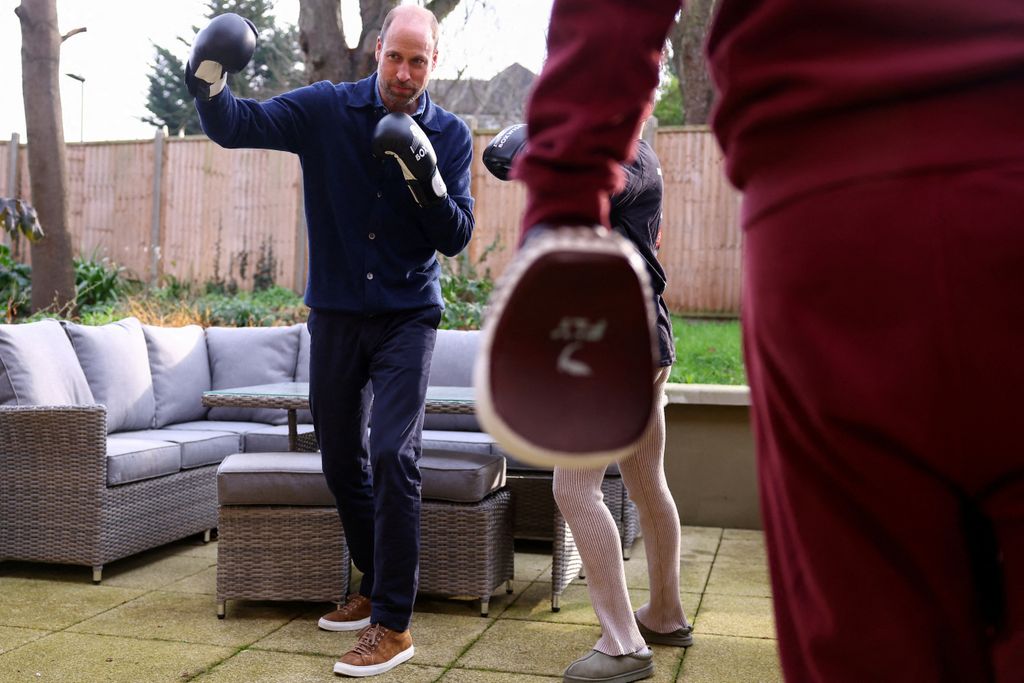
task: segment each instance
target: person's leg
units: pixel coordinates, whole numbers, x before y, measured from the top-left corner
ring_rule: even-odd
[[[684,614],[679,591],[680,523],[678,512],[664,474],[665,420],[662,402],[663,388],[671,369],[665,366],[659,372],[656,382],[656,395],[658,399],[649,427],[632,456],[619,463],[619,468],[630,497],[637,506],[644,539],[648,570],[650,594],[649,602],[637,610],[637,618],[642,625],[658,634],[672,634],[680,630],[686,631],[690,628]],[[689,641],[688,637],[676,638],[679,644]]]
[[[308,326],[311,338],[310,357],[310,407],[321,455],[325,479],[337,503],[348,546],[354,563],[364,576],[359,592],[369,598],[374,575],[373,502],[373,482],[368,463],[367,439],[368,357],[362,350],[361,336],[362,330],[358,317],[325,311],[312,310],[309,315]]]
[[[374,564],[376,573],[371,596],[373,607],[371,621],[394,631],[406,631],[410,622],[417,588],[420,535],[420,476],[418,461],[421,454],[421,438],[425,397],[440,311],[437,307],[387,316],[387,323],[381,326],[370,368],[374,397],[371,413],[370,456],[374,498],[373,531],[375,538]]]
[[[553,476],[553,492],[555,501],[573,536],[585,569],[592,606],[602,626],[602,635],[593,649],[609,655],[616,656],[637,652],[646,646],[635,622],[624,576],[621,546],[617,528],[609,510],[603,503],[601,485],[605,472],[605,468],[584,470],[556,467]]]
[[[1020,466],[1019,438],[1010,422],[997,427],[977,415],[993,409],[992,393],[1014,406],[1010,388],[1023,382],[1020,350],[1024,344],[1021,261],[1024,256],[1020,184],[980,182],[976,172],[947,172],[865,181],[800,198],[745,226],[744,342],[753,406],[761,496],[782,664],[788,682],[872,680],[995,681],[984,603],[979,597],[977,525],[971,523],[963,504],[991,479]],[[978,356],[993,357],[1003,389],[997,389],[974,364]]]

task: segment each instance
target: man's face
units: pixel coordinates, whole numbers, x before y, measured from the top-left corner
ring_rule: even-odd
[[[378,64],[378,85],[383,102],[391,112],[415,113],[418,98],[426,90],[432,70],[436,65],[437,57],[429,24],[417,21],[403,21],[396,19],[391,25],[383,39],[377,38],[376,57]]]

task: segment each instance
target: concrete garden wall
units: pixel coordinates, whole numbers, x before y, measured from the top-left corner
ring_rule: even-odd
[[[669,486],[675,499],[681,520],[684,525],[761,529],[753,438],[750,421],[749,389],[744,386],[681,384],[668,384],[666,414],[667,439],[665,468]]]

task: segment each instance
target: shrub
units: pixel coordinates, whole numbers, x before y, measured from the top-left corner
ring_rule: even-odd
[[[4,317],[6,322],[11,322],[16,318],[29,310],[31,299],[31,267],[14,259],[9,246],[0,244],[0,297],[5,308]]]
[[[94,255],[90,258],[75,257],[73,261],[75,273],[76,291],[76,304],[81,312],[86,313],[102,308],[109,307],[130,291],[132,287],[126,269],[114,263],[107,257],[98,258]]]
[[[442,271],[440,278],[441,292],[446,308],[439,327],[443,329],[479,329],[482,324],[483,317],[487,302],[494,285],[488,270],[482,276],[478,274],[476,268],[467,260],[439,257]],[[491,245],[480,258],[481,265],[486,259],[486,255],[497,245]]]

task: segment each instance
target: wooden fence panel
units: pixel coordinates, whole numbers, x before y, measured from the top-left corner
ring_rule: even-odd
[[[517,181],[500,181],[488,172],[482,162],[482,152],[495,133],[476,134],[474,141],[474,159],[471,169],[471,190],[475,199],[474,214],[476,225],[473,238],[467,250],[469,260],[481,275],[488,273],[495,277],[502,273],[513,255],[518,244],[522,216],[525,208],[526,193],[524,184]]]
[[[73,144],[67,146],[69,229],[76,252],[87,258],[107,257],[126,268],[135,276],[144,278],[148,273],[151,256],[150,221],[152,202],[153,144],[146,141]]]
[[[249,289],[263,258],[264,274],[289,287],[304,282],[304,238],[301,216],[301,174],[296,156],[267,150],[224,150],[202,136],[163,140],[157,234],[159,273],[198,283],[219,279]],[[670,128],[657,131],[655,147],[663,166],[665,197],[661,259],[670,280],[666,298],[671,309],[682,313],[736,315],[740,304],[740,260],[739,195],[723,177],[721,154],[706,128]],[[146,281],[152,279],[155,151],[155,141],[68,144],[70,229],[77,254],[108,255]],[[499,182],[484,169],[480,154],[495,132],[477,131],[474,140],[475,151],[471,178],[477,229],[462,261],[471,263],[479,274],[499,277],[515,252],[526,191],[519,181]],[[20,194],[30,201],[27,156],[22,145],[19,169]],[[0,188],[6,188],[6,163],[0,166]],[[0,159],[6,158],[8,144],[1,143]]]
[[[164,186],[162,270],[180,279],[201,282],[208,280],[234,281],[244,288],[250,287],[262,256],[266,273],[279,283],[290,285],[295,281],[296,237],[300,182],[298,161],[294,155],[266,150],[225,150],[202,138],[168,139]]]
[[[741,264],[741,233],[739,221],[739,195],[724,177],[721,154],[714,139],[706,128],[688,128],[659,132],[656,142],[656,151],[661,161],[664,183],[663,235],[659,259],[666,268],[669,283],[665,298],[671,310],[718,314],[734,314],[739,311]]]
[[[734,315],[739,311],[740,287],[740,260],[739,195],[724,178],[721,154],[710,132],[704,127],[685,127],[658,130],[655,147],[663,167],[664,193],[663,239],[659,258],[665,268],[669,284],[665,297],[671,310],[688,313]],[[494,132],[477,134],[475,141],[476,153],[472,171],[473,193],[476,199],[476,231],[469,249],[469,259],[475,264],[488,252],[480,273],[488,269],[494,274],[501,273],[514,253],[526,196],[524,185],[515,181],[503,182],[493,178],[481,163],[482,150],[493,136]]]

